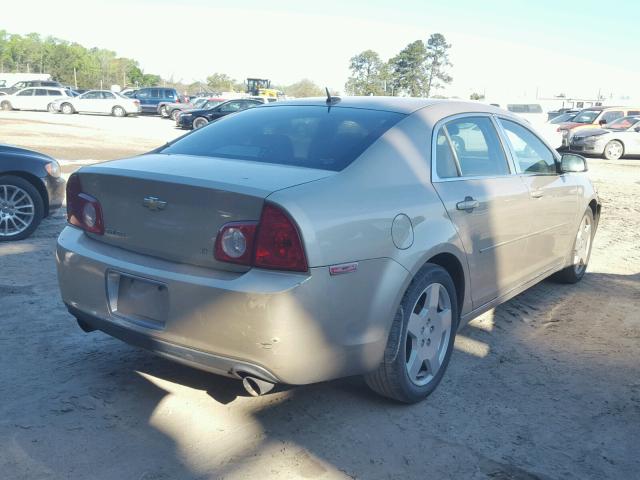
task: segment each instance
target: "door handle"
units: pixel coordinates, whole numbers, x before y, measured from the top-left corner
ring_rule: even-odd
[[[457,203],[456,206],[457,209],[469,212],[473,211],[475,208],[479,207],[480,203],[480,202],[476,200],[469,196],[466,196],[464,200]]]
[[[536,189],[538,190],[533,190],[530,192],[530,196],[533,198],[540,198],[544,196],[544,190],[540,189]]]

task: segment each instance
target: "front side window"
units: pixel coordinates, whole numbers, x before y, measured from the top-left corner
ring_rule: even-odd
[[[593,123],[600,113],[600,110],[584,110],[579,112],[573,120],[573,122],[583,124],[589,124]]]
[[[63,96],[63,94],[61,91],[57,90],[48,89],[47,91],[47,95],[50,96]]]
[[[382,135],[406,115],[400,113],[343,107],[307,106],[275,106],[252,108],[236,115],[229,115],[178,140],[160,151],[167,154],[181,154],[225,158],[337,171],[343,170],[357,158]]]
[[[237,102],[231,101],[221,105],[219,110],[222,112],[235,112],[241,109],[241,105],[240,102]]]
[[[556,164],[554,155],[538,137],[529,130],[515,122],[503,119],[499,120],[505,131],[509,142],[514,153],[521,172],[535,174],[557,174]]]
[[[47,90],[45,89],[36,89],[35,91],[35,95],[38,96],[47,96]]]
[[[507,175],[510,173],[506,156],[500,142],[499,138],[491,120],[487,117],[464,117],[447,122],[438,133],[436,140],[436,170],[440,178],[449,178],[457,176],[455,161],[457,160],[460,169],[460,173],[462,177]],[[444,176],[439,175],[441,171]]]
[[[102,92],[102,95],[101,95],[103,99],[109,99],[107,100],[115,99],[115,95],[113,93],[109,92]]]
[[[88,92],[81,96],[82,99],[89,99],[91,100],[100,98],[100,92],[94,91],[90,92]]]

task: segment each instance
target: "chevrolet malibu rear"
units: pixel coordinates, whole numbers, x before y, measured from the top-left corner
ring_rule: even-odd
[[[492,115],[506,114],[512,128],[519,120],[511,114],[479,104],[381,97],[277,102],[230,115],[146,155],[84,167],[70,177],[67,187],[68,225],[60,235],[57,248],[58,277],[63,300],[84,331],[98,330],[176,361],[214,373],[241,379],[250,393],[262,394],[278,383],[305,384],[365,373],[368,385],[378,393],[407,403],[423,399],[438,385],[449,361],[457,328],[476,315],[546,275],[565,267],[576,278],[585,272],[595,215],[578,216],[578,192],[593,192],[582,176],[564,180],[567,198],[556,209],[564,229],[554,243],[556,255],[525,266],[522,253],[531,237],[526,213],[530,200],[527,188],[506,161]],[[442,150],[447,166],[438,166],[438,176],[461,176],[444,141],[461,148],[463,136],[467,146],[459,155],[484,180],[488,163],[474,150],[488,144],[502,165],[503,184],[485,191],[514,198],[507,202],[488,200],[476,181],[432,183],[431,156]],[[487,276],[495,253],[488,241],[510,245],[498,253],[511,254],[496,281],[481,280],[472,299],[468,255],[474,250],[490,252],[477,261]],[[483,228],[492,218],[486,212],[487,205],[499,207],[496,231],[469,235],[470,240],[485,242],[476,249],[466,244],[452,218]],[[473,112],[472,121],[453,120],[449,133],[431,136],[443,118]],[[461,198],[450,214],[445,206],[457,201],[450,193]],[[478,202],[459,188],[474,189]],[[533,170],[541,168],[538,160],[526,160]],[[579,158],[570,158],[571,165],[584,165]],[[556,168],[551,151],[549,168]]]

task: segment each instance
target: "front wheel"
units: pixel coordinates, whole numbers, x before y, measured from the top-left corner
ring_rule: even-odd
[[[0,107],[4,110],[6,111],[13,110],[13,108],[10,102],[8,101],[3,101],[0,103]]]
[[[170,115],[172,120],[175,121],[177,121],[178,116],[182,113],[181,112],[179,109],[174,109],[171,113]]]
[[[426,264],[418,273],[409,286],[404,295],[392,325],[382,363],[377,370],[365,376],[366,382],[371,389],[383,396],[405,403],[414,403],[424,399],[435,390],[443,376],[451,356],[458,323],[459,313],[455,286],[451,277],[446,270],[436,264]]]
[[[610,140],[606,145],[604,149],[604,155],[607,160],[618,160],[623,156],[624,152],[624,148],[623,144],[619,141],[615,140]]]
[[[197,117],[197,118],[193,120],[193,129],[198,129],[203,127],[203,126],[207,125],[208,121],[206,118],[201,117]]]
[[[119,106],[115,106],[112,110],[112,115],[116,117],[122,117],[126,116],[126,112],[123,107]]]
[[[583,216],[576,235],[571,253],[571,257],[572,261],[571,265],[558,272],[555,277],[559,282],[573,284],[581,280],[586,271],[590,257],[591,249],[594,233],[594,217],[591,208],[587,208]]]
[[[0,242],[5,241],[21,240],[31,235],[39,225],[44,215],[44,202],[38,190],[29,182],[22,178],[10,175],[0,176]]]

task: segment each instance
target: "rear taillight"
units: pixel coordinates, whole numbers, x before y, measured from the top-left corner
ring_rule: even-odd
[[[297,227],[286,213],[278,207],[271,204],[266,204],[263,209],[259,223],[253,222],[234,222],[224,225],[217,234],[215,248],[215,258],[220,261],[268,269],[295,271],[307,271],[308,267],[302,243]]]
[[[82,192],[80,180],[77,174],[73,174],[69,179],[66,186],[67,208],[67,219],[70,224],[78,227],[88,232],[100,235],[104,235],[104,225],[102,211],[100,204],[97,199],[87,194]]]
[[[139,100],[134,100],[134,104],[137,106],[141,105],[140,104]]]
[[[251,265],[253,260],[254,244],[257,222],[231,222],[223,226],[220,230],[216,238],[215,251],[215,258],[218,260],[233,263],[247,265]]]

